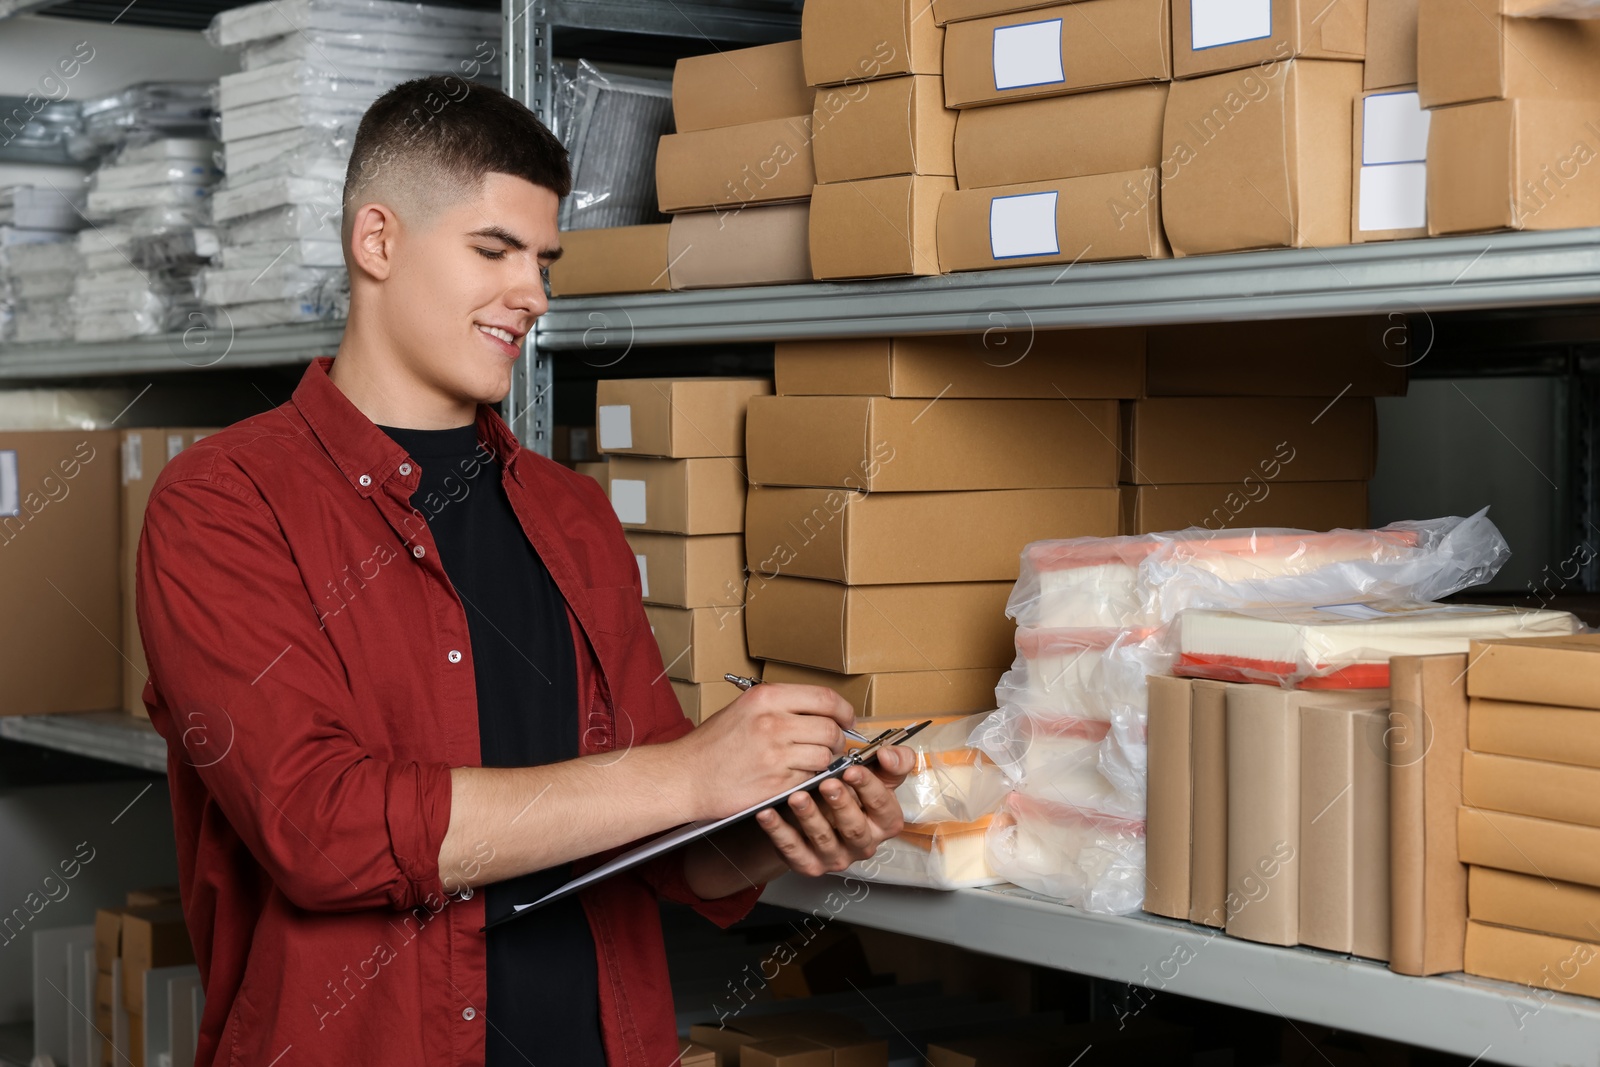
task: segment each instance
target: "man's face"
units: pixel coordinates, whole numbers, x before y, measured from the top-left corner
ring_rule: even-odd
[[[498,403],[510,391],[512,363],[520,356],[522,340],[548,307],[542,272],[559,255],[558,198],[553,191],[508,174],[488,173],[478,195],[444,208],[421,226],[401,226],[391,274],[383,286],[385,330],[406,367],[424,384],[453,398],[474,403]]]

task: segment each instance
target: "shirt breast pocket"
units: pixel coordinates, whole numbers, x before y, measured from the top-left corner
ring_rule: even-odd
[[[591,617],[597,630],[612,635],[626,635],[632,633],[643,614],[639,593],[632,585],[588,587],[586,591],[590,606]]]

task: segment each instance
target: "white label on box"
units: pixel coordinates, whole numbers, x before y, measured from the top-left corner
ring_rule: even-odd
[[[1196,51],[1272,36],[1271,19],[1271,0],[1189,0],[1191,21],[1191,50]]]
[[[646,495],[646,484],[643,480],[614,478],[611,482],[611,500],[619,522],[643,525],[647,522]]]
[[[631,405],[601,405],[598,409],[598,422],[599,446],[602,450],[619,449],[629,449],[633,447],[631,427]]]
[[[1363,100],[1362,161],[1363,165],[1421,162],[1425,160],[1431,113],[1421,108],[1417,91],[1371,95]]]
[[[991,254],[994,259],[1059,254],[1056,224],[1057,191],[996,197],[991,200],[990,219]]]
[[[994,28],[993,32],[992,67],[996,90],[1059,83],[1065,81],[1061,48],[1062,19],[1054,19]]]
[[[125,486],[142,478],[142,433],[133,433],[123,438],[122,451],[122,484]]]
[[[166,448],[167,462],[171,462],[184,447],[182,434],[168,434],[166,440]]]
[[[18,453],[14,450],[0,450],[0,516],[14,516],[20,514],[19,476],[18,471]]]
[[[650,595],[647,564],[647,558],[645,555],[636,553],[634,557],[638,568],[641,580],[642,596],[647,597]]]
[[[1426,164],[1418,162],[1361,167],[1360,174],[1358,229],[1365,232],[1423,228],[1427,225],[1426,202]]]

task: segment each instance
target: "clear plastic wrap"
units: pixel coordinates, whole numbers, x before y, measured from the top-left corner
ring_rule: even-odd
[[[1046,629],[1019,627],[1014,638],[1018,655],[997,686],[996,699],[999,705],[1015,705],[1042,716],[1056,715],[1110,721],[1116,707],[1144,708],[1146,697],[1146,676],[1169,672],[1174,657],[1156,630]]]
[[[1142,905],[1145,880],[1145,829],[1143,821],[1096,815],[1013,792],[993,820],[985,840],[994,872],[1023,888],[1095,913],[1130,914]]]
[[[203,33],[207,41],[217,48],[230,49],[255,41],[302,33],[383,33],[392,32],[448,38],[476,37],[497,42],[502,30],[500,13],[384,0],[265,0],[219,12]]]
[[[341,190],[348,167],[348,157],[343,155],[337,156],[299,151],[281,154],[258,165],[238,170],[227,175],[229,187],[236,188],[274,179],[314,179],[328,184],[329,192],[321,194],[325,199],[334,190]]]
[[[0,225],[32,229],[59,231],[77,231],[87,224],[82,214],[86,190],[82,187],[57,182],[56,187],[46,186],[16,185],[0,188]]]
[[[204,309],[204,323],[211,328],[222,330],[335,320],[344,318],[348,311],[348,294],[336,292],[331,294],[318,294],[315,298],[254,301]],[[188,325],[200,325],[198,321]]]
[[[224,243],[229,245],[316,240],[338,243],[341,238],[339,215],[330,215],[316,204],[288,204],[252,214],[230,218],[218,224]]]
[[[213,195],[210,184],[175,183],[164,185],[147,185],[106,190],[92,190],[88,195],[87,212],[94,218],[151,208],[174,207],[197,204]]]
[[[141,163],[122,163],[102,165],[90,177],[90,205],[96,191],[125,190],[141,186],[180,185],[210,185],[220,178],[221,171],[208,161],[186,160],[172,160]]]
[[[333,102],[317,98],[287,97],[225,110],[221,114],[220,125],[221,139],[228,143],[306,127],[354,132],[367,105],[359,102]]]
[[[219,142],[208,138],[161,138],[142,143],[125,146],[117,155],[115,161],[117,166],[177,162],[216,165],[217,154],[221,147]]]
[[[312,178],[278,177],[236,186],[231,180],[216,192],[211,201],[212,217],[218,223],[291,205],[330,205],[336,207],[342,203],[342,189],[339,185]]]
[[[987,713],[969,715],[932,717],[932,724],[905,744],[917,754],[917,766],[896,791],[906,823],[969,822],[994,812],[1010,787],[1004,775],[986,755],[969,745],[970,736]],[[929,717],[877,718],[860,720],[857,728],[869,737],[886,729],[904,727]]]
[[[15,298],[19,300],[41,300],[65,297],[72,293],[76,275],[71,272],[57,271],[21,274],[13,274],[11,281],[11,287]]]
[[[235,270],[208,267],[200,272],[200,294],[204,304],[225,305],[283,299],[310,300],[315,303],[326,303],[325,292],[342,281],[344,272],[279,263],[267,269],[248,268]]]
[[[311,97],[333,103],[357,103],[368,105],[390,88],[408,79],[412,74],[403,71],[363,69],[354,75],[342,72],[323,61],[316,59],[286,62],[222,76],[218,83],[217,104],[223,111],[293,96]]]
[[[132,144],[137,145],[164,138],[207,138],[215,114],[211,99],[214,82],[141,82],[107,96],[85,101],[82,105],[83,135],[69,144],[69,152],[77,158],[87,161]]]
[[[19,343],[49,342],[67,340],[73,338],[73,321],[68,297],[38,300],[18,300],[14,306],[13,321],[14,340]]]
[[[248,71],[284,62],[315,60],[342,70],[369,68],[380,70],[406,69],[416,71],[459,72],[465,77],[496,84],[500,70],[498,38],[485,39],[466,46],[460,38],[438,38],[402,32],[322,32],[313,37],[298,33],[253,42],[240,50],[241,68]]]
[[[354,129],[296,128],[227,142],[222,150],[223,168],[230,177],[247,173],[278,161],[290,161],[304,158],[349,160]],[[292,163],[284,163],[282,173],[292,173]]]
[[[672,131],[671,78],[646,78],[607,73],[586,61],[580,61],[573,89],[575,97],[571,128],[560,135],[569,152],[573,181],[572,194],[561,201],[560,220],[562,230],[605,228],[653,223],[661,220],[655,186],[656,146],[661,135]]]
[[[869,881],[947,890],[996,884],[1007,880],[993,870],[989,858],[986,837],[995,816],[991,815],[976,820],[961,822],[940,821],[906,826],[901,834],[881,844],[871,859],[854,863],[841,874]]]
[[[971,744],[993,760],[1017,792],[1079,811],[1107,814],[1125,818],[1142,818],[1145,810],[1145,780],[1136,770],[1146,764],[1143,718],[1130,710],[1122,712],[1114,722],[1059,717],[1040,718],[1008,705],[989,715],[971,734]]]
[[[53,275],[65,272],[69,274],[79,269],[81,265],[81,256],[74,241],[55,241],[20,244],[11,248],[9,255],[10,273],[15,280],[35,275]]]
[[[226,269],[262,268],[274,263],[326,268],[343,268],[342,246],[338,241],[293,239],[288,241],[267,241],[244,244],[230,244],[221,250],[219,265]]]

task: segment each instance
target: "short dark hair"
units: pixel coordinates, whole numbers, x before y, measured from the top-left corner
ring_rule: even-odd
[[[358,126],[343,188],[344,209],[350,212],[364,187],[390,166],[421,167],[464,187],[476,188],[490,171],[519,177],[564,197],[570,193],[572,181],[567,151],[532,111],[500,90],[453,75],[435,75],[403,82],[382,95],[368,108]]]

